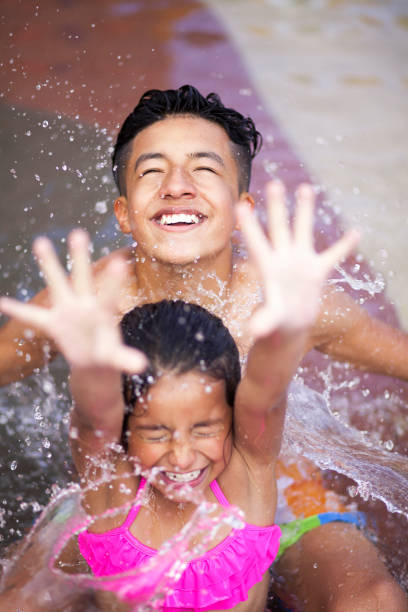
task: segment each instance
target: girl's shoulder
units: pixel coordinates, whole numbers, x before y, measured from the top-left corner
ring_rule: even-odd
[[[244,512],[246,522],[257,525],[268,525],[273,523],[276,504],[276,488],[275,465],[271,463],[270,467],[255,465],[234,446],[230,461],[225,469],[217,479],[218,484],[228,503],[237,506]]]
[[[95,517],[95,520],[89,528],[89,531],[96,533],[101,533],[121,526],[125,520],[131,506],[137,496],[141,481],[141,477],[136,475],[129,461],[120,456],[113,458],[111,464],[108,469],[105,469],[105,473],[100,482],[94,481],[90,487],[84,489],[83,504],[88,515]]]

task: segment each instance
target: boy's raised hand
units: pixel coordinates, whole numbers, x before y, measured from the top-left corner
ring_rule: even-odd
[[[283,185],[279,181],[267,183],[268,236],[266,236],[254,215],[245,204],[237,205],[238,222],[245,239],[250,257],[258,273],[264,292],[264,302],[255,312],[250,321],[250,330],[255,339],[266,336],[278,329],[294,332],[306,329],[314,323],[319,310],[322,287],[331,269],[351,252],[359,240],[359,233],[355,230],[350,230],[339,240],[328,249],[320,253],[316,253],[313,243],[314,196],[312,186],[305,184],[301,185],[297,191],[295,216],[292,231],[289,225]]]
[[[70,280],[59,262],[51,242],[45,237],[38,238],[34,243],[33,248],[38,264],[46,279],[52,303],[51,308],[45,308],[4,297],[0,299],[0,309],[3,313],[16,318],[30,326],[38,328],[54,341],[69,363],[74,368],[108,368],[129,373],[136,373],[144,370],[148,362],[142,353],[123,344],[115,318],[119,291],[125,270],[125,263],[119,259],[113,260],[106,269],[101,289],[97,295],[94,290],[89,253],[89,235],[81,230],[73,230],[68,237],[69,250],[72,261],[72,274]]]

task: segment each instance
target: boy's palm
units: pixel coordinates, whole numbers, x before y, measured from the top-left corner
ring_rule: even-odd
[[[320,253],[315,252],[313,244],[313,228],[314,196],[311,186],[303,185],[298,189],[296,211],[292,232],[289,227],[283,186],[277,182],[271,182],[267,188],[268,226],[268,238],[251,212],[245,205],[239,205],[238,217],[251,259],[257,269],[264,292],[264,303],[253,315],[250,322],[251,331],[255,338],[267,335],[278,328],[293,331],[305,329],[312,325],[318,313],[322,286],[330,271],[337,263],[348,255],[358,242],[359,236],[355,229],[348,232],[337,242],[328,249]]]
[[[112,261],[105,271],[105,277],[98,296],[94,291],[89,255],[89,239],[87,234],[80,230],[74,230],[69,237],[70,253],[73,263],[71,281],[66,275],[49,240],[41,237],[35,241],[33,249],[38,260],[39,265],[47,281],[51,297],[52,305],[50,309],[23,303],[7,298],[1,298],[1,310],[29,325],[38,328],[54,341],[72,367],[83,368],[111,368],[132,373],[143,370],[146,366],[146,360],[142,353],[123,344],[115,318],[120,287],[123,280],[125,263],[118,259]]]

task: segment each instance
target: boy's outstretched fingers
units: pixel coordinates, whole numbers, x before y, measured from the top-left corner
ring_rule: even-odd
[[[0,297],[0,311],[8,316],[16,318],[29,326],[41,329],[45,329],[47,325],[49,314],[48,310],[42,307],[36,306],[32,304],[23,303],[11,298],[5,297]]]
[[[147,367],[149,362],[146,356],[140,351],[123,345],[118,347],[111,356],[110,365],[115,367],[117,370],[122,371],[128,374],[135,374],[143,372]]]
[[[294,222],[293,233],[295,242],[300,246],[309,249],[313,249],[313,231],[314,219],[315,197],[314,191],[311,185],[304,183],[298,187],[296,194],[296,208]]]
[[[72,285],[75,292],[79,295],[85,295],[91,292],[92,283],[91,264],[89,250],[90,252],[90,241],[88,233],[81,229],[75,229],[68,235],[68,243],[70,256],[72,260]]]
[[[51,241],[45,237],[38,237],[33,244],[33,251],[37,260],[38,264],[46,279],[51,295],[53,302],[58,297],[69,293],[70,289],[68,279],[64,270],[59,261]]]
[[[283,184],[279,181],[271,181],[266,185],[267,205],[268,227],[269,237],[274,248],[278,249],[286,247],[291,241],[289,222],[286,203],[286,192]]]
[[[326,250],[320,254],[321,259],[323,263],[327,273],[339,263],[348,257],[357,245],[361,237],[360,232],[356,229],[351,229],[344,234],[339,240]]]

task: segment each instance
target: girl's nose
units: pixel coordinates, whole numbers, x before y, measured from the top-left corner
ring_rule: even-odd
[[[193,466],[195,458],[195,452],[191,444],[186,440],[178,440],[174,441],[172,449],[169,458],[170,463],[176,468],[179,468],[179,470],[186,470]]]
[[[173,168],[166,173],[166,174],[160,188],[159,194],[162,199],[178,199],[182,198],[187,199],[195,198],[196,192],[194,185],[188,172],[181,168]]]

